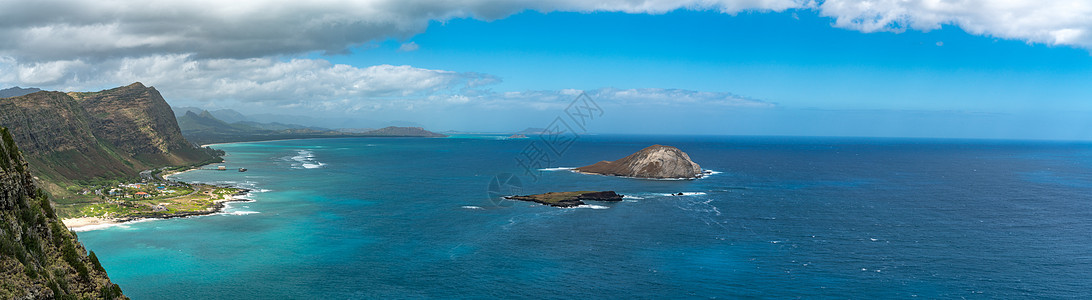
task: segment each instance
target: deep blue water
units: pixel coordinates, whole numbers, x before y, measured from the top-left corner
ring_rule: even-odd
[[[375,298],[741,298],[1092,298],[1092,145],[1071,143],[896,139],[637,136],[582,136],[552,166],[573,167],[624,156],[655,143],[679,146],[704,168],[722,172],[696,181],[659,181],[585,175],[562,171],[542,171],[539,179],[521,173],[524,193],[572,190],[612,190],[631,196],[624,202],[565,209],[488,198],[489,181],[500,172],[522,173],[514,159],[532,141],[479,138],[415,139],[383,138],[302,140],[220,145],[229,153],[227,167],[249,167],[249,172],[192,171],[174,177],[186,181],[232,183],[255,188],[254,202],[234,204],[225,214],[183,219],[158,220],[78,233],[85,245],[96,252],[112,278],[134,299]],[[664,195],[684,191],[686,196]]]

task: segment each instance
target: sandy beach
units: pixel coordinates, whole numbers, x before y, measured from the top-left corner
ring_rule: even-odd
[[[116,219],[96,217],[82,217],[80,218],[63,219],[62,221],[67,228],[74,231],[82,231],[91,230],[95,228],[100,228],[120,224],[123,222]]]

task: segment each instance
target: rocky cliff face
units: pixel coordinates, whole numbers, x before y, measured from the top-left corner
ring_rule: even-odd
[[[149,164],[184,164],[191,161],[208,159],[207,154],[195,147],[183,138],[173,111],[157,90],[153,87],[146,87],[138,82],[128,86],[92,93],[68,93],[90,114],[92,131],[100,138],[105,140],[127,154]]]
[[[0,99],[0,126],[9,127],[15,141],[21,145],[34,174],[51,179],[87,179],[97,177],[109,177],[122,176],[131,171],[138,162],[126,159],[116,154],[116,149],[98,139],[92,131],[89,114],[68,95],[58,92],[39,92],[23,96]]]
[[[574,169],[580,172],[605,175],[622,176],[641,178],[668,179],[683,178],[697,178],[702,176],[702,171],[699,165],[693,162],[687,154],[675,147],[660,145],[653,145],[621,159],[613,161],[602,161],[592,165]]]
[[[64,186],[71,181],[105,178],[136,177],[141,170],[170,165],[186,165],[216,160],[216,152],[193,146],[182,137],[171,109],[155,89],[136,83],[129,86],[92,93],[39,92],[17,97],[0,98],[0,126],[9,127],[15,141],[22,146],[32,172],[43,180],[39,182],[55,197],[64,197],[67,192]]]
[[[55,214],[47,195],[35,186],[27,164],[23,159],[12,137],[6,128],[0,127],[0,299],[127,299],[116,284],[111,283],[94,253],[88,255],[74,233],[68,231]]]

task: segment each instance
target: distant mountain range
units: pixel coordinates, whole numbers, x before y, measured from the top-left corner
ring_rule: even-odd
[[[25,95],[37,92],[42,90],[35,88],[29,88],[11,87],[13,88],[0,89],[0,98],[16,97]]]
[[[534,135],[538,135],[542,134],[547,133],[547,129],[545,128],[535,128],[531,127],[518,132],[514,132],[513,134]]]
[[[326,128],[274,122],[268,123],[262,123],[251,121],[239,121],[230,123],[220,119],[217,115],[238,120],[248,120],[246,116],[232,110],[203,111],[197,112],[190,108],[179,108],[185,111],[178,118],[178,123],[183,135],[191,141],[202,144],[285,139],[315,138],[362,137],[446,137],[446,135],[434,133],[418,127],[389,127],[378,129],[359,129],[331,130]]]
[[[167,166],[180,166],[220,161],[221,152],[195,146],[183,137],[170,107],[155,88],[135,83],[128,86],[96,92],[64,92],[42,91],[14,97],[0,98],[0,126],[9,128],[14,140],[21,148],[33,174],[39,177],[41,185],[56,199],[70,196],[72,192],[65,188],[74,182],[138,177],[138,173],[143,170]]]

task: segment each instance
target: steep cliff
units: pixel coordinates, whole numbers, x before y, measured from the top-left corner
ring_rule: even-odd
[[[69,93],[91,116],[92,131],[100,138],[105,140],[127,154],[143,162],[154,165],[177,165],[210,159],[208,153],[194,146],[183,137],[173,112],[161,95],[154,87],[146,87],[138,82],[127,86],[91,93]]]
[[[51,194],[58,198],[67,198],[73,194],[65,188],[75,181],[122,178],[136,178],[141,170],[164,166],[188,165],[219,160],[216,151],[195,147],[183,138],[170,107],[155,89],[136,83],[130,86],[90,93],[39,92],[17,97],[0,98],[0,126],[9,127],[15,141],[23,146],[31,171],[42,179],[39,183]]]
[[[0,99],[0,126],[9,127],[15,141],[21,145],[33,173],[49,180],[81,180],[99,177],[117,177],[132,173],[135,167],[140,167],[139,162],[119,155],[113,146],[98,138],[92,131],[89,114],[69,96],[60,92],[36,92],[28,95],[10,98]]]
[[[675,147],[660,145],[653,145],[621,159],[613,161],[603,161],[587,166],[576,168],[576,171],[595,174],[643,178],[664,179],[697,178],[702,176],[702,171],[699,165],[693,162],[687,154]]]
[[[14,139],[6,128],[0,127],[0,299],[127,299],[117,285],[112,283],[93,252],[88,255],[74,233],[68,231],[55,214],[48,198],[44,191],[36,187]]]

